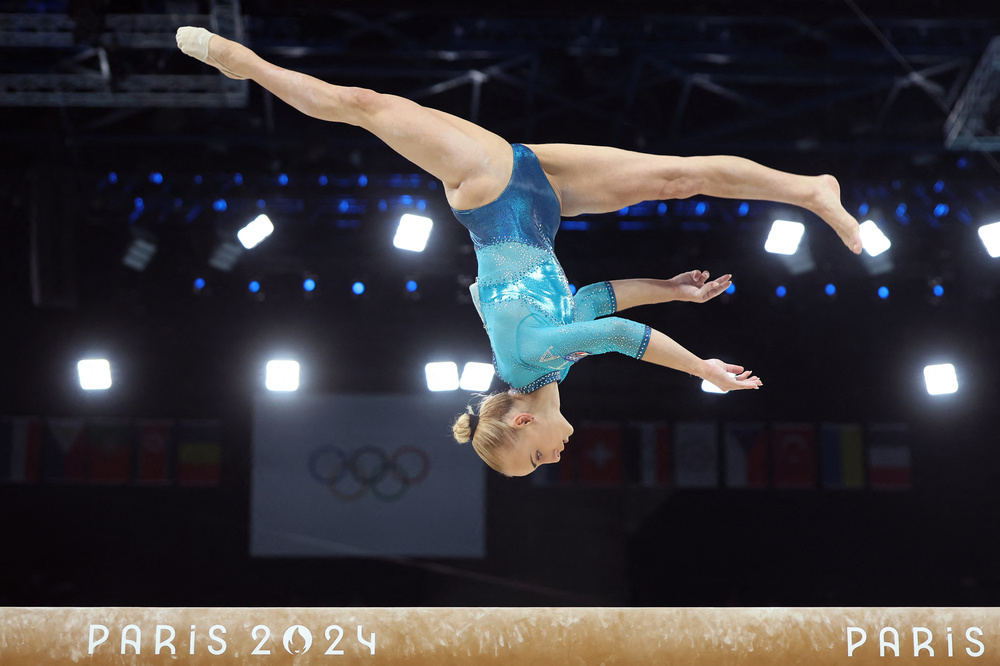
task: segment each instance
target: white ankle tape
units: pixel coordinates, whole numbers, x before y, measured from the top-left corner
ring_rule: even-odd
[[[207,61],[208,53],[209,41],[214,34],[203,28],[186,26],[178,29],[176,36],[177,45],[182,52],[203,62]]]

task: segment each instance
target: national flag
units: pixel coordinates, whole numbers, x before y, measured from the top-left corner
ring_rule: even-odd
[[[132,430],[130,422],[124,419],[96,419],[89,423],[88,432],[89,456],[87,478],[90,483],[101,484],[114,484],[127,482],[131,476],[132,460]]]
[[[177,448],[177,480],[180,485],[198,485],[205,486],[218,485],[221,477],[222,446],[221,441],[221,422],[217,420],[183,420],[178,423]]]
[[[769,433],[764,423],[730,423],[725,426],[725,466],[726,486],[732,488],[762,489],[768,487],[768,451]]]
[[[162,419],[156,420],[139,420],[136,427],[137,437],[136,483],[146,485],[167,485],[170,480],[171,455],[173,451],[172,440],[174,421]]]
[[[36,418],[4,418],[0,428],[0,483],[36,483],[40,480],[43,443],[43,422]]]
[[[827,489],[863,489],[865,479],[864,446],[862,428],[859,424],[844,424],[824,423],[820,428],[821,464],[821,475],[823,487]]]
[[[623,441],[622,428],[617,424],[582,424],[576,431],[574,439],[567,447],[573,445],[579,452],[579,479],[581,483],[592,485],[621,485],[623,477]]]
[[[772,429],[772,466],[774,487],[782,489],[798,489],[815,488],[817,484],[817,467],[816,436],[814,425],[808,424],[786,423],[784,424],[775,424]]]
[[[674,442],[676,484],[678,488],[715,488],[719,485],[717,424],[701,422],[676,423]]]
[[[88,457],[87,433],[85,420],[81,418],[53,418],[46,421],[44,441],[44,479],[49,482],[58,482],[77,483],[86,481]]]
[[[640,481],[643,486],[650,487],[668,486],[672,484],[671,445],[670,429],[666,423],[646,422],[634,424],[638,430],[640,447]]]
[[[907,490],[912,487],[911,466],[911,451],[908,436],[908,430],[905,424],[875,424],[869,427],[869,440],[868,455],[870,488],[877,490]]]

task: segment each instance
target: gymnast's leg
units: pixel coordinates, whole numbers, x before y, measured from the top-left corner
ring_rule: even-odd
[[[611,212],[642,201],[688,198],[699,194],[725,198],[772,201],[799,206],[816,214],[835,230],[847,247],[857,254],[862,250],[858,221],[843,208],[839,184],[832,175],[802,176],[778,171],[743,158],[730,156],[681,157],[643,154],[614,148],[560,144],[531,146],[561,197],[564,215]]]
[[[429,109],[407,99],[361,88],[332,85],[307,75],[282,68],[265,61],[248,48],[202,29],[185,27],[177,31],[178,45],[185,53],[216,67],[229,77],[253,80],[299,111],[318,119],[355,125],[372,132],[398,153],[443,182],[449,203],[457,209],[475,208],[495,199],[508,184],[514,158],[510,146],[504,139],[476,125],[440,111]]]

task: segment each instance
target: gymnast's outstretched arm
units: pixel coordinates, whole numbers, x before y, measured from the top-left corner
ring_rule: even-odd
[[[710,281],[708,271],[687,271],[667,280],[642,278],[611,281],[617,303],[617,312],[642,305],[681,301],[703,303],[725,292],[732,283],[732,274],[727,274]]]
[[[246,47],[200,28],[184,27],[178,30],[177,43],[183,52],[216,67],[232,78],[251,79],[299,111],[318,119],[355,125],[371,132],[402,156],[442,181],[449,203],[456,209],[476,208],[495,199],[508,183],[513,163],[512,147],[504,139],[472,123],[443,112],[427,108],[407,99],[362,88],[333,85],[307,75],[282,68],[266,61]]]
[[[650,341],[641,360],[682,371],[708,381],[724,391],[761,388],[762,384],[760,379],[741,366],[727,363],[717,359],[703,360],[666,335],[654,329],[651,329]]]

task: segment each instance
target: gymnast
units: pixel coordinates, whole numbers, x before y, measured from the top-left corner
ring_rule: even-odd
[[[251,79],[293,107],[314,118],[358,126],[371,132],[402,156],[443,182],[448,203],[473,239],[479,274],[471,292],[492,346],[495,369],[511,390],[487,395],[452,424],[455,440],[471,444],[489,466],[507,476],[525,476],[543,464],[556,462],[574,430],[561,413],[558,385],[575,362],[588,355],[614,351],[705,379],[724,391],[761,388],[761,380],[741,366],[714,359],[703,360],[657,330],[612,314],[635,306],[672,301],[706,302],[728,289],[732,275],[709,279],[709,273],[695,269],[666,280],[646,279],[615,280],[584,286],[573,296],[552,247],[561,217],[612,212],[643,201],[687,198],[695,195],[779,202],[805,208],[826,221],[855,255],[863,250],[858,223],[841,205],[839,184],[833,176],[795,176],[734,156],[679,157],[643,154],[609,147],[560,144],[516,145],[473,123],[394,95],[335,85],[269,63],[244,46],[199,28],[183,27],[177,31],[177,45],[186,54],[215,67],[230,78]]]

